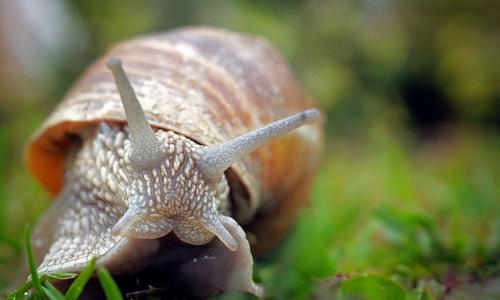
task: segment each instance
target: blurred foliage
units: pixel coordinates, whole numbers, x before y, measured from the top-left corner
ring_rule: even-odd
[[[500,2],[493,0],[430,1],[374,0],[357,1],[337,0],[250,1],[110,0],[37,1],[41,6],[34,9],[23,1],[0,0],[0,214],[0,288],[5,287],[14,275],[21,249],[22,230],[26,222],[33,222],[49,203],[48,197],[22,166],[22,146],[88,64],[115,42],[136,35],[187,25],[210,25],[260,35],[270,40],[289,60],[305,88],[323,107],[328,117],[325,158],[314,196],[314,205],[307,211],[285,244],[257,266],[256,277],[265,284],[272,298],[305,298],[314,294],[319,299],[318,289],[334,274],[359,274],[369,271],[379,273],[408,290],[408,299],[437,299],[442,291],[498,277],[500,249],[500,61],[497,56],[500,51]]]

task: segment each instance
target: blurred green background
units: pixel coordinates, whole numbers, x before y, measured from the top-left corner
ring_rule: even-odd
[[[0,0],[0,289],[8,285],[19,261],[23,226],[34,220],[49,204],[49,197],[31,177],[23,164],[23,145],[89,63],[99,56],[112,44],[126,37],[188,25],[211,25],[262,36],[272,42],[288,59],[305,89],[326,112],[328,120],[324,162],[314,194],[314,205],[306,212],[286,243],[256,268],[257,279],[267,285],[269,296],[276,298],[320,298],[337,288],[331,282],[320,280],[338,274],[354,275],[369,271],[399,283],[409,294],[436,279],[433,297],[438,297],[438,293],[475,282],[486,282],[498,276],[500,252],[500,39],[500,2],[493,0],[373,0],[209,1],[181,0],[36,1]]]

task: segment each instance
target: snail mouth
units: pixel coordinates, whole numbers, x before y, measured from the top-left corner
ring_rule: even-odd
[[[167,213],[175,210],[168,208],[158,212],[156,205],[145,205],[149,202],[147,195],[135,194],[128,199],[128,208],[125,212],[111,228],[110,232],[112,236],[123,236],[136,239],[157,239],[162,237],[173,231],[180,240],[191,245],[203,245],[209,243],[215,236],[222,241],[229,250],[234,251],[238,250],[238,244],[233,237],[221,222],[221,215],[211,202],[202,200],[193,203],[197,205],[192,208],[176,214]]]
[[[112,237],[109,230],[100,239],[108,239],[109,248],[98,257],[98,265],[106,267],[111,273],[122,291],[134,291],[138,282],[145,283],[158,287],[167,286],[174,289],[178,289],[190,295],[202,298],[206,298],[222,291],[229,290],[242,290],[260,297],[264,296],[262,288],[254,283],[252,279],[253,258],[244,230],[230,217],[221,214],[220,222],[239,246],[236,251],[232,251],[219,239],[214,239],[203,245],[194,245],[183,242],[173,232],[159,239],[141,240],[120,236]],[[82,259],[78,261],[74,261],[63,269],[57,269],[41,266],[39,270],[44,274],[56,272],[79,272],[87,265],[90,258]],[[63,291],[65,285],[69,285],[72,281],[57,281],[52,283]]]
[[[153,286],[163,286],[163,282],[155,282],[160,278],[165,278],[166,274],[171,274],[170,282],[174,287],[186,291],[193,296],[201,298],[207,298],[221,291],[232,290],[242,290],[260,297],[264,296],[262,288],[254,283],[252,279],[253,259],[245,232],[235,220],[225,215],[218,216],[220,223],[239,247],[233,251],[219,238],[214,238],[202,245],[195,245],[182,241],[176,232],[177,222],[172,233],[154,241],[159,243],[159,249],[147,258],[141,268],[133,272],[133,277],[145,282],[154,282]],[[138,244],[137,240],[129,240],[133,244]]]
[[[189,244],[196,245],[202,245],[210,242],[215,235],[229,250],[234,251],[238,250],[238,244],[230,233],[223,225],[219,217],[215,217],[208,220],[203,219],[195,220],[176,220],[173,231],[180,240]]]
[[[194,245],[203,245],[209,242],[216,236],[232,251],[238,250],[238,244],[230,233],[223,225],[218,215],[213,216],[209,219],[196,219],[190,218],[166,219],[160,215],[151,216],[139,209],[135,209],[132,205],[111,229],[112,236],[123,236],[138,239],[156,239],[164,236],[173,231],[180,240],[186,243]]]

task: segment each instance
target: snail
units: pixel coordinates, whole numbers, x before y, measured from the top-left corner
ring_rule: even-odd
[[[105,266],[125,290],[131,285],[143,286],[171,285],[191,296],[207,297],[222,291],[240,290],[262,297],[264,289],[252,281],[253,258],[271,249],[284,237],[307,202],[318,165],[322,140],[321,113],[303,91],[284,60],[272,46],[262,39],[221,29],[190,27],[138,37],[120,43],[92,65],[75,84],[52,114],[33,135],[27,147],[27,162],[33,173],[57,199],[38,222],[31,236],[39,274],[58,272],[78,272],[95,256],[99,266]],[[66,282],[55,282],[63,290]]]

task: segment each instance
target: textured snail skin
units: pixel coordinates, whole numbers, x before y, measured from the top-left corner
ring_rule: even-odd
[[[135,237],[145,234],[141,239],[128,237],[127,234],[113,234],[112,231],[117,222],[125,213],[128,206],[127,200],[134,197],[123,196],[124,203],[117,201],[117,194],[134,191],[133,170],[127,162],[131,144],[126,126],[110,126],[102,122],[100,128],[95,138],[86,141],[74,159],[73,167],[66,173],[68,183],[48,213],[38,225],[34,234],[34,245],[38,247],[50,246],[38,271],[40,275],[55,272],[77,272],[83,268],[93,256],[98,256],[99,264],[105,266],[114,274],[130,273],[135,274],[153,266],[167,265],[158,271],[148,271],[148,276],[172,274],[174,286],[180,286],[193,296],[206,297],[221,291],[232,289],[241,290],[257,295],[262,295],[262,289],[254,284],[252,278],[253,259],[243,230],[232,218],[221,215],[220,220],[238,246],[236,251],[232,251],[218,239],[211,239],[204,241],[182,243],[174,240],[171,233],[168,238],[159,239],[167,234],[158,232],[156,237],[142,233],[132,232]],[[179,153],[172,144],[183,149],[196,149],[191,141],[172,132],[157,130],[156,135],[166,142],[167,154]],[[185,164],[176,166],[175,156],[168,156],[172,161],[165,164],[170,167],[166,178],[174,178],[178,181],[182,181]],[[228,192],[227,182],[223,176],[218,185],[215,204],[226,200]],[[183,210],[183,203],[172,201],[172,197],[160,199],[169,201],[160,209],[165,210]],[[133,228],[164,229],[161,218],[154,223],[150,220],[145,224],[134,224]],[[58,234],[49,239],[38,231],[50,229]],[[171,187],[175,182],[165,182],[165,188]],[[174,191],[189,192],[189,189],[183,190],[178,188]],[[182,236],[182,232],[174,232],[176,237]],[[228,210],[221,205],[221,212]],[[89,298],[96,298],[95,294],[90,294]],[[194,244],[203,244],[203,246],[190,246]],[[114,166],[107,170],[108,165]],[[113,170],[118,170],[114,176]]]
[[[35,135],[28,149],[28,161],[35,173],[57,197],[51,208],[39,222],[32,235],[39,273],[79,272],[93,256],[116,277],[163,278],[159,284],[176,286],[192,296],[207,297],[221,291],[237,289],[262,297],[262,290],[252,280],[253,257],[242,225],[258,239],[251,251],[267,250],[280,240],[307,201],[321,146],[320,113],[299,87],[283,61],[267,43],[247,36],[206,28],[191,28],[129,41],[119,45],[87,71],[55,112]],[[124,73],[119,60],[110,59],[108,65],[114,76],[121,98],[105,64],[113,55],[124,59]]]

